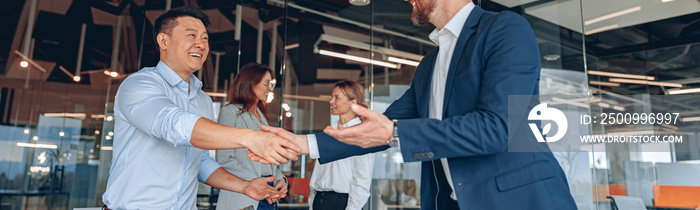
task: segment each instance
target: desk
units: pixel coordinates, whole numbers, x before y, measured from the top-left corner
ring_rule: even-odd
[[[398,210],[404,210],[421,209],[421,207],[419,206],[415,206],[397,205],[386,205],[386,208],[389,210],[393,209]]]
[[[309,209],[309,207],[308,203],[279,203],[279,209],[302,210],[302,209],[305,210]]]

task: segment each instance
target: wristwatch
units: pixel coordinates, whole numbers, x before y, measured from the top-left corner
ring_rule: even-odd
[[[395,147],[399,146],[399,138],[397,122],[398,122],[397,119],[393,119],[392,121],[394,125],[393,130],[392,136],[390,140],[387,141],[387,144],[391,147]]]

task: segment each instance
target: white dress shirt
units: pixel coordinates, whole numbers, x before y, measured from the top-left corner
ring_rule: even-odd
[[[429,117],[435,119],[442,120],[442,113],[446,80],[452,57],[459,36],[466,20],[475,6],[471,1],[466,5],[457,13],[450,20],[442,29],[436,29],[428,36],[432,41],[439,45],[439,51],[435,63],[431,85],[431,95],[429,103]],[[316,160],[320,157],[316,136],[312,134],[307,136],[309,147],[309,157]],[[441,159],[447,180],[453,192],[450,197],[455,200],[457,200],[446,157]]]
[[[439,45],[439,49],[435,64],[433,71],[431,86],[431,96],[429,102],[429,118],[442,120],[442,115],[446,79],[455,47],[460,34],[466,20],[475,6],[471,2],[466,5],[441,29],[435,29],[429,36],[430,40]],[[441,162],[448,182],[452,190],[451,198],[457,200],[456,194],[454,190],[454,186],[448,164],[447,158],[441,158]]]
[[[349,193],[346,210],[358,210],[362,208],[368,200],[370,193],[370,189],[372,178],[372,174],[374,158],[374,153],[370,153],[364,155],[351,157],[323,164],[316,163],[310,181],[310,192],[308,200],[311,210],[313,209],[313,202],[316,191],[333,191],[339,193]],[[342,125],[347,128],[361,123],[360,117],[357,117]],[[331,125],[336,130],[338,122],[332,122]]]

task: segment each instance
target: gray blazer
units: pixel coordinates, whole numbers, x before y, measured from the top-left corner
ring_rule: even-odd
[[[276,175],[276,181],[284,177],[283,173],[274,165],[261,163],[252,161],[247,157],[247,148],[239,148],[241,149],[221,150],[217,150],[216,155],[216,161],[220,163],[223,168],[229,172],[245,180],[251,180],[263,176],[263,169],[269,173],[264,175]],[[260,130],[261,124],[253,114],[249,112],[239,113],[243,106],[236,104],[227,104],[222,108],[218,118],[218,123],[224,125],[255,130]],[[258,201],[252,199],[244,194],[224,190],[220,190],[217,206],[217,209],[240,209],[252,205],[257,209]],[[255,109],[261,117],[263,125],[269,125],[260,109]]]

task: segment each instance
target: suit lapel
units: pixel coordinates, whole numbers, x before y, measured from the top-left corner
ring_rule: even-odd
[[[479,21],[484,12],[485,11],[478,6],[475,6],[471,12],[466,20],[456,44],[450,63],[445,87],[445,91],[443,105],[442,115],[445,116],[446,110],[447,105],[451,96],[452,85],[454,78],[455,73],[467,42],[471,36],[472,36]]]
[[[418,66],[417,72],[422,72],[422,74],[418,75],[425,85],[414,86],[416,94],[416,98],[419,103],[419,115],[422,117],[429,117],[429,101],[431,96],[430,92],[432,83],[432,77],[436,60],[437,55],[439,51],[439,47],[426,55],[420,63],[426,62],[426,64]],[[416,87],[428,87],[421,89]]]

